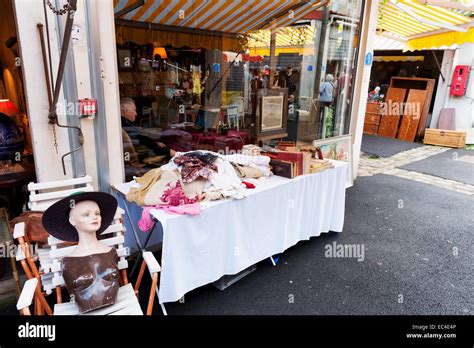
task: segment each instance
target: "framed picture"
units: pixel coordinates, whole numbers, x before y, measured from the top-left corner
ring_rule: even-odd
[[[346,188],[353,186],[353,174],[352,167],[353,163],[352,154],[352,135],[345,135],[343,136],[333,137],[328,139],[316,140],[313,141],[313,146],[320,147],[324,159],[330,159],[347,162],[349,164],[348,168]]]
[[[259,90],[258,101],[258,106],[256,112],[256,125],[255,132],[257,137],[285,133],[287,128],[288,108],[288,92],[286,88],[281,89],[263,90]]]
[[[127,48],[118,48],[117,51],[117,56],[119,67],[119,69],[129,69],[129,70],[133,69],[132,50]]]

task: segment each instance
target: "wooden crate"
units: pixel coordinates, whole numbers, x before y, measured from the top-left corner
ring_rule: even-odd
[[[461,131],[457,131],[437,129],[425,129],[424,144],[444,146],[448,147],[461,148],[465,147],[466,133]]]

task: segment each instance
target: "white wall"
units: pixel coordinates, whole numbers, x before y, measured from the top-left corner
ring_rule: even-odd
[[[453,61],[455,57],[456,50],[444,50],[443,57],[441,65],[441,71],[445,79],[444,83],[440,74],[438,81],[438,86],[436,92],[434,96],[435,100],[431,120],[429,127],[432,128],[436,128],[438,123],[439,115],[441,109],[445,108],[447,104],[446,103],[449,98],[449,88],[451,81],[453,65]]]
[[[458,97],[454,96],[450,96],[446,107],[455,108],[456,110],[456,130],[466,131],[466,143],[470,144],[474,143],[474,86],[474,43],[465,43],[460,47],[452,68],[453,73],[456,65],[467,65],[471,66],[471,71],[465,96]],[[452,74],[451,75],[448,82],[451,84]]]
[[[62,155],[70,151],[68,133],[67,129],[56,127],[58,153],[53,144],[53,128],[48,122],[49,105],[44,72],[41,47],[37,23],[45,24],[42,1],[16,0],[13,4],[16,20],[18,39],[22,61],[22,66],[29,121],[30,125],[37,180],[39,182],[72,178],[71,156],[65,158],[67,176],[63,175],[61,160]],[[55,16],[49,10],[48,17],[50,28],[50,42],[52,50],[52,57],[53,75],[55,79],[59,60],[56,24]],[[60,124],[66,124],[66,116],[59,113],[58,117]],[[62,92],[59,98],[60,103],[65,101]],[[44,29],[46,41],[46,25]]]
[[[442,71],[446,79],[444,84],[440,78],[437,91],[432,120],[430,126],[432,128],[436,128],[440,110],[443,108],[452,108],[456,109],[456,130],[465,131],[467,136],[466,141],[467,144],[474,144],[474,52],[474,43],[464,43],[458,49],[445,51],[443,58]],[[452,77],[456,65],[467,65],[471,66],[471,71],[465,96],[453,96],[449,95],[449,90],[451,85]]]

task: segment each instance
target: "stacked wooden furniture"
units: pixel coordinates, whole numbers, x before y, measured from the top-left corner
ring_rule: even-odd
[[[386,137],[394,138],[397,136],[397,132],[402,112],[402,108],[391,108],[391,105],[402,105],[404,101],[406,94],[406,89],[392,87],[388,89],[386,98],[386,102],[384,105],[384,110],[378,131],[378,135]]]
[[[377,135],[381,119],[382,106],[381,103],[375,102],[368,102],[367,105],[364,124],[364,133]]]
[[[417,138],[422,137],[424,133],[429,109],[431,102],[435,81],[434,79],[418,78],[392,77],[388,91],[377,134],[381,136],[400,139],[401,140],[412,142]]]

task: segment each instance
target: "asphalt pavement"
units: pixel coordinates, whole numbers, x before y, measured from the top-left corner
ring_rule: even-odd
[[[429,157],[423,160],[411,163],[407,165],[400,167],[401,169],[405,169],[456,181],[472,185],[474,185],[474,150],[457,149],[453,149],[443,153]]]
[[[472,274],[474,247],[474,200],[471,196],[392,176],[380,174],[370,177],[358,178],[347,192],[344,232],[326,234],[299,243],[285,252],[275,268],[269,261],[259,262],[257,270],[222,292],[210,285],[195,290],[185,295],[183,303],[167,304],[169,315],[226,314],[245,315],[249,314],[318,315],[397,315],[401,314],[420,315],[436,314],[469,315],[474,314],[474,280]],[[364,246],[364,260],[359,262],[356,258],[325,258],[326,246],[333,243]]]
[[[474,200],[473,196],[389,175],[378,175],[356,178],[353,187],[347,190],[344,231],[340,233],[332,232],[299,243],[286,251],[274,267],[268,260],[258,263],[258,269],[222,292],[210,284],[187,293],[183,302],[166,304],[169,315],[245,315],[249,314],[310,315],[397,315],[401,314],[418,315],[472,315],[474,311],[474,280],[473,276],[474,234]],[[334,244],[353,247],[364,252],[356,257],[326,257],[326,249]],[[148,299],[149,277],[144,277],[140,293],[143,309]],[[0,314],[18,314],[13,304],[0,310]],[[155,301],[155,313],[161,315],[161,310]]]

